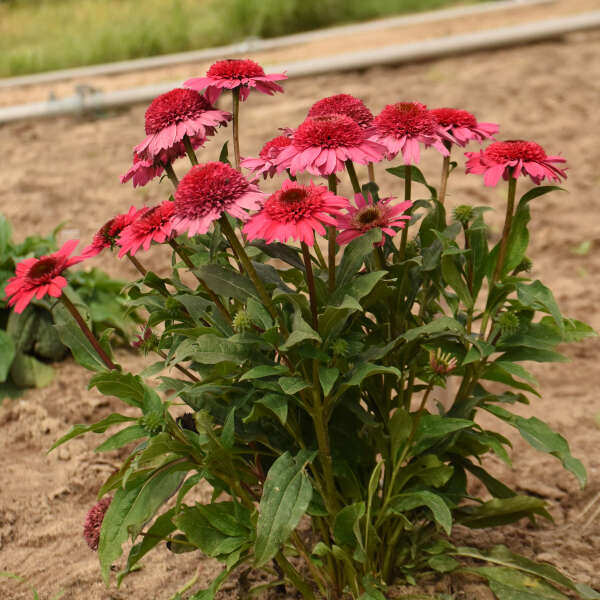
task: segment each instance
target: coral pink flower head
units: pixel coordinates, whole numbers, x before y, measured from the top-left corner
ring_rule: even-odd
[[[256,185],[250,183],[236,170],[223,162],[211,162],[194,166],[184,177],[180,182],[175,194],[175,200],[174,225],[178,232],[187,231],[189,236],[206,233],[213,222],[221,217],[224,212],[243,220],[247,220],[248,216],[244,209],[253,210],[261,206],[266,194],[262,193]]]
[[[9,306],[14,306],[17,313],[21,313],[34,297],[41,299],[47,294],[53,297],[60,297],[67,282],[62,273],[65,269],[84,260],[82,256],[68,258],[78,244],[80,240],[68,240],[59,250],[52,254],[38,258],[28,258],[16,264],[16,275],[8,280],[5,291]]]
[[[84,528],[83,535],[90,549],[96,551],[98,548],[101,528],[105,514],[112,500],[112,497],[106,497],[94,505],[87,514],[84,524]]]
[[[385,152],[385,147],[367,138],[367,132],[360,127],[354,120],[347,116],[338,114],[331,114],[326,116],[309,117],[300,125],[294,133],[291,145],[283,149],[276,160],[279,171],[289,168],[292,176],[301,171],[307,171],[312,174],[326,176],[344,169],[344,161],[349,160],[362,164],[381,161]]]
[[[142,186],[146,185],[153,178],[161,175],[164,169],[161,163],[151,158],[143,158],[136,152],[134,152],[133,163],[129,170],[120,178],[121,183],[123,184],[133,179],[133,187]]]
[[[448,108],[431,109],[431,113],[440,125],[439,133],[442,138],[454,144],[464,147],[469,141],[474,140],[481,142],[492,137],[498,132],[499,128],[497,124],[491,123],[477,122],[475,116],[464,110]]]
[[[114,248],[122,231],[133,222],[140,211],[133,206],[131,206],[128,213],[120,214],[106,222],[97,232],[94,236],[92,243],[83,250],[81,256],[86,259],[98,255],[104,248]],[[144,208],[142,211],[147,210]]]
[[[211,103],[214,103],[225,89],[240,88],[240,100],[245,101],[251,90],[255,89],[265,94],[272,95],[276,92],[283,92],[283,88],[274,81],[288,79],[286,74],[265,74],[264,69],[257,63],[248,59],[228,59],[215,62],[208,70],[205,77],[192,78],[184,82],[184,86],[199,91],[206,89],[205,95]]]
[[[489,186],[495,186],[501,178],[507,180],[511,177],[516,179],[521,175],[530,177],[535,184],[539,185],[544,178],[558,182],[567,177],[565,170],[557,167],[552,163],[566,163],[565,159],[559,156],[548,156],[542,147],[536,143],[522,140],[509,140],[511,141],[497,142],[493,143],[485,149],[478,152],[467,152],[466,173],[484,174],[484,185]]]
[[[336,224],[335,216],[341,214],[340,209],[347,207],[348,201],[344,198],[335,195],[324,186],[315,186],[312,182],[306,186],[287,180],[283,184],[281,189],[274,193],[266,200],[262,209],[245,224],[244,231],[249,241],[259,238],[263,239],[268,243],[278,240],[284,243],[291,238],[305,243],[311,247],[314,243],[314,231],[323,236],[326,232],[323,224],[332,225]]]
[[[446,156],[450,153],[445,147],[438,133],[438,123],[425,105],[417,102],[402,102],[388,105],[376,116],[373,122],[375,132],[372,139],[384,145],[387,149],[387,158],[392,159],[401,151],[404,163],[409,165],[418,163],[420,159],[420,143],[435,147],[442,155]]]
[[[338,94],[336,95],[327,97],[320,100],[313,104],[308,113],[308,117],[322,116],[330,114],[341,114],[349,117],[355,121],[362,129],[370,129],[374,118],[371,112],[360,99],[348,94]]]
[[[272,177],[276,174],[277,170],[276,160],[280,154],[282,150],[291,144],[291,137],[287,135],[280,135],[267,142],[260,151],[258,158],[246,158],[241,161],[241,166],[264,177],[265,180],[268,177]]]
[[[355,198],[356,208],[349,205],[347,209],[348,213],[338,218],[337,227],[341,231],[335,240],[340,244],[345,244],[374,228],[380,228],[382,232],[382,240],[376,245],[381,246],[385,243],[385,235],[394,236],[397,232],[392,228],[404,228],[411,217],[403,213],[412,206],[412,201],[405,201],[392,206],[391,202],[394,198],[389,196],[375,203],[370,193],[367,200],[362,193],[356,193]]]
[[[132,256],[142,247],[144,250],[148,250],[152,242],[163,243],[174,233],[173,220],[174,206],[173,202],[167,200],[160,204],[150,208],[144,208],[139,211],[132,223],[123,229],[118,240],[118,244],[121,248],[117,256],[122,257],[128,253]]]
[[[170,151],[187,136],[192,140],[192,144],[195,148],[204,143],[208,135],[213,135],[217,126],[226,124],[231,118],[231,114],[214,108],[206,98],[193,90],[177,88],[159,96],[150,104],[145,114],[145,127],[147,138],[135,147],[135,151],[144,158],[149,159],[159,158],[164,151]]]

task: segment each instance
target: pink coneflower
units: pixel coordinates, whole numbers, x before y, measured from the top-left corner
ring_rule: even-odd
[[[118,255],[120,258],[129,253],[132,257],[141,247],[145,250],[148,250],[152,242],[163,243],[174,233],[174,228],[172,219],[174,212],[174,203],[167,200],[159,205],[149,208],[145,208],[140,210],[131,224],[123,229],[118,240],[118,244],[121,248]]]
[[[246,158],[241,161],[241,166],[253,172],[263,176],[263,178],[272,177],[276,174],[277,170],[276,160],[279,156],[282,150],[291,144],[291,137],[288,135],[280,135],[269,141],[264,145],[259,154],[259,158]]]
[[[252,88],[265,94],[272,95],[276,92],[283,92],[283,87],[273,82],[288,79],[286,74],[265,74],[264,69],[257,63],[248,59],[228,59],[215,62],[208,70],[206,76],[189,79],[183,84],[189,88],[199,91],[206,89],[205,95],[212,104],[218,99],[224,89],[230,89],[239,88],[240,100],[244,101],[248,96]]]
[[[465,154],[468,158],[466,165],[466,173],[484,174],[484,185],[489,186],[495,186],[501,178],[507,180],[511,177],[516,179],[521,175],[528,175],[538,186],[544,178],[558,182],[567,177],[565,170],[557,167],[551,163],[566,163],[565,159],[559,156],[548,156],[542,147],[536,143],[520,140],[511,140],[509,141],[493,143],[484,150],[477,152],[466,152]]]
[[[450,108],[431,109],[431,113],[435,118],[441,127],[438,132],[442,138],[452,143],[463,147],[471,140],[476,140],[481,143],[486,139],[492,138],[499,130],[498,124],[492,123],[477,122],[475,116],[467,111]]]
[[[67,268],[84,260],[83,256],[68,257],[73,251],[80,240],[68,240],[59,250],[52,254],[38,258],[28,258],[16,264],[16,275],[8,280],[5,291],[9,306],[14,306],[15,312],[22,313],[26,307],[35,296],[38,300],[42,298],[47,294],[53,297],[60,297],[63,289],[67,284],[66,280],[61,274]]]
[[[94,236],[92,243],[83,250],[81,256],[86,259],[97,255],[105,248],[114,248],[122,231],[133,222],[140,211],[132,205],[127,213],[120,214],[106,222],[98,231]],[[143,207],[142,211],[147,210]]]
[[[370,193],[367,201],[362,193],[356,193],[355,198],[356,208],[350,205],[347,206],[348,213],[338,218],[336,227],[341,231],[336,240],[339,244],[345,244],[374,228],[380,228],[382,232],[382,239],[377,245],[382,246],[385,241],[385,235],[394,236],[397,232],[392,228],[404,228],[411,216],[402,214],[413,205],[411,201],[405,201],[392,206],[391,202],[394,198],[389,196],[375,203]]]
[[[160,176],[164,170],[163,165],[151,158],[144,159],[136,152],[134,152],[133,159],[133,163],[129,170],[120,178],[122,185],[132,179],[134,188],[138,186],[144,186],[155,177]]]
[[[135,147],[135,151],[143,157],[149,159],[160,158],[162,152],[167,151],[180,150],[176,145],[184,140],[185,135],[189,138],[194,148],[204,143],[208,135],[213,135],[217,126],[226,124],[231,118],[231,114],[214,108],[205,97],[192,90],[177,88],[159,96],[150,104],[145,114],[145,128],[147,135],[146,139]]]
[[[238,219],[246,220],[248,216],[244,209],[258,209],[266,196],[256,185],[250,183],[236,170],[224,163],[218,162],[210,162],[205,164],[194,166],[180,182],[175,194],[173,223],[178,232],[187,231],[189,236],[206,233],[209,229],[212,222],[220,218],[225,211]]]
[[[316,186],[311,182],[308,187],[289,180],[285,180],[281,189],[270,196],[265,202],[260,212],[254,215],[244,226],[244,233],[248,236],[248,240],[263,239],[268,243],[278,240],[284,243],[291,238],[305,243],[311,247],[314,243],[314,231],[323,236],[327,232],[322,224],[333,225],[337,224],[334,216],[341,214],[340,209],[347,207],[348,201],[344,198],[335,195],[324,186]]]
[[[292,175],[305,170],[312,174],[325,176],[343,170],[345,160],[365,164],[382,160],[385,150],[383,146],[367,138],[367,132],[360,127],[354,120],[347,116],[334,114],[318,117],[308,117],[297,129],[294,133],[291,145],[283,149],[276,161],[279,170],[289,168]]]
[[[354,120],[362,129],[369,129],[372,125],[374,117],[371,112],[360,99],[348,94],[337,94],[320,100],[313,104],[308,113],[308,117],[322,116],[332,114],[339,114],[347,116]]]
[[[386,106],[379,115],[375,117],[373,124],[375,129],[375,133],[372,139],[384,145],[387,149],[387,158],[392,159],[401,151],[406,165],[417,164],[420,159],[420,143],[435,147],[442,155],[446,156],[450,153],[445,147],[438,133],[438,123],[425,105],[417,102],[402,102]]]
[[[112,500],[112,497],[105,497],[92,507],[87,514],[84,524],[84,528],[83,535],[88,545],[93,551],[97,551],[99,543],[100,533],[105,514]]]

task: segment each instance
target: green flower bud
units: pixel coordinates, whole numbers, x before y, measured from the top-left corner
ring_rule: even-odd
[[[250,329],[252,327],[252,323],[248,314],[245,310],[239,310],[235,315],[232,321],[233,329],[237,332],[239,332]]]
[[[532,267],[532,261],[527,257],[525,257],[514,270],[513,272],[515,275],[521,272],[527,272],[531,271]]]
[[[163,415],[162,411],[151,411],[138,419],[138,424],[142,427],[147,431],[149,435],[154,435],[158,433],[162,430],[163,426]]]
[[[501,333],[503,337],[509,336],[513,334],[518,330],[519,326],[519,319],[514,313],[508,312],[504,312],[498,317],[497,323],[500,329]]]
[[[349,345],[347,341],[343,339],[337,339],[332,345],[332,351],[334,356],[339,357],[347,357],[349,349]]]
[[[472,207],[468,205],[460,205],[454,209],[453,213],[453,217],[455,221],[460,222],[464,227],[472,220],[474,216],[474,212]]]

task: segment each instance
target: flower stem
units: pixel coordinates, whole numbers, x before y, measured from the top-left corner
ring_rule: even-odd
[[[172,183],[175,189],[177,189],[179,182],[179,181],[175,172],[171,164],[172,163],[166,162],[164,165],[165,172]],[[187,145],[186,147],[186,152],[187,150]],[[190,147],[191,149],[191,145],[190,143]],[[193,153],[193,148],[192,151]]]
[[[313,329],[318,332],[318,316],[316,300],[316,292],[309,248],[305,242],[301,242],[302,251],[306,273],[306,278],[308,286]]]
[[[316,240],[314,246],[314,247],[316,255],[322,269],[327,269],[327,262],[326,262],[322,252]]]
[[[73,317],[86,337],[94,348],[102,360],[109,370],[114,370],[118,368],[111,360],[83,319],[77,309],[67,296],[63,293],[60,298],[64,305]]]
[[[194,382],[200,382],[201,380],[188,370],[180,364],[176,364],[174,367],[184,374]],[[157,348],[156,353],[165,361],[168,357],[162,350],[158,349]]]
[[[325,481],[326,493],[327,497],[323,499],[329,513],[332,515],[336,513],[338,507],[333,468],[328,431],[328,424],[325,418],[325,406],[320,402],[311,412],[315,429],[319,451],[319,460],[321,464]]]
[[[198,165],[198,161],[196,155],[192,146],[191,141],[188,135],[184,135],[183,141],[187,155],[190,161],[193,166]]]
[[[491,283],[491,286],[501,277],[506,255],[509,237],[512,223],[516,192],[517,179],[511,174],[508,181],[508,192],[506,213],[498,259]]]
[[[246,272],[252,281],[263,303],[274,320],[279,322],[285,328],[264,286],[252,264],[246,252],[237,237],[226,216],[223,214],[219,221],[222,230],[229,242],[235,254],[242,264]]]
[[[239,113],[240,91],[239,87],[232,89],[233,112],[232,110],[233,118],[233,140],[234,152],[235,168],[240,172],[240,161],[239,138]]]
[[[361,189],[359,181],[352,161],[347,159],[345,162],[346,167],[353,189],[354,193],[360,193]]]
[[[405,188],[404,201],[411,201],[412,173],[412,169],[411,165],[406,165],[405,178]],[[399,252],[399,259],[401,263],[405,257],[406,248],[408,237],[408,229],[409,223],[407,222],[402,231],[401,242]],[[410,216],[412,211],[412,207],[409,207],[405,212],[406,215]]]
[[[450,159],[450,155],[443,157],[442,169],[440,187],[439,195],[438,200],[441,204],[444,204],[447,188],[447,183],[449,175]]]
[[[126,255],[130,261],[142,276],[142,277],[146,277],[147,271],[139,261],[138,259],[137,259],[129,253],[126,254]]]
[[[281,551],[275,556],[275,560],[285,575],[301,594],[305,600],[316,600],[314,593],[310,586],[302,576],[285,557]]]
[[[232,318],[226,308],[216,294],[208,285],[195,271],[195,266],[182,247],[172,238],[169,243],[173,249],[190,270],[197,280],[207,293],[213,302],[229,323],[232,323]]]
[[[336,240],[336,230],[335,226],[327,226],[328,248],[328,287],[330,292],[335,291],[335,270]],[[328,176],[328,184],[329,190],[335,194],[337,193],[337,181],[335,173],[333,173]]]
[[[371,183],[375,183],[375,177],[374,164],[373,162],[369,162],[367,167],[368,169],[368,176],[369,180]]]

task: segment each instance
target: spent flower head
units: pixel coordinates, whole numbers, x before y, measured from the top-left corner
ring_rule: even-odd
[[[89,547],[95,552],[98,548],[101,528],[105,514],[112,501],[112,497],[105,497],[92,507],[87,514],[84,524],[84,528],[83,535]]]

